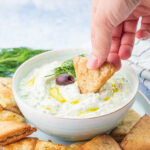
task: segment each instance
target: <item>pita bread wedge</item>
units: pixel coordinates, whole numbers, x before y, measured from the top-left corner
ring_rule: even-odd
[[[44,141],[38,140],[36,146],[34,150],[67,150],[67,147],[60,144],[58,144],[48,141]]]
[[[97,136],[90,141],[81,146],[81,149],[79,150],[121,150],[121,149],[116,141],[108,135],[101,135]]]
[[[117,142],[121,142],[123,139],[128,133],[132,128],[139,120],[141,116],[136,112],[134,110],[130,110],[124,118],[118,125],[115,129],[114,128],[110,134]]]
[[[0,111],[3,111],[3,108],[0,104]]]
[[[6,110],[1,110],[0,113],[0,121],[11,121],[24,122],[25,121],[24,117],[16,113]]]
[[[0,77],[0,105],[5,109],[9,110],[13,112],[15,112],[22,115],[18,107],[17,106],[16,102],[13,95],[11,85],[12,87],[12,79],[8,78],[4,78]]]
[[[86,143],[84,142],[77,142],[79,143],[74,143],[68,146],[67,150],[80,150],[81,146]]]
[[[123,150],[150,150],[150,116],[146,115],[144,115],[138,122],[130,131],[127,135],[123,140],[121,143],[121,146]]]
[[[113,65],[107,62],[106,62],[99,68],[94,70],[90,69],[87,68],[87,63],[88,59],[85,57],[75,56],[73,59],[74,66],[76,74],[78,86],[79,86],[81,94],[82,93],[96,93],[105,83],[116,71],[116,70]]]
[[[23,115],[19,109],[18,106],[6,106],[4,109],[18,114],[22,116],[23,116]]]
[[[1,82],[0,87],[1,89],[1,84],[2,84],[6,86],[11,88],[12,82],[12,78],[0,77],[0,84]]]
[[[32,127],[31,126],[24,123],[9,121],[0,121],[0,146],[4,146],[5,145],[10,144],[19,140],[31,134],[36,131],[36,128]]]
[[[36,143],[38,139],[36,138],[25,138],[21,140],[12,144],[10,144],[2,148],[4,149],[1,150],[34,150]]]

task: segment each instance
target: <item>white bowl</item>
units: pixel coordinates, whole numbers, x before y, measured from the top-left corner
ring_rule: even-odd
[[[137,76],[133,69],[128,65],[124,63],[123,68],[128,78],[131,83],[132,87],[132,93],[130,97],[129,96],[130,101],[124,106],[116,111],[113,112],[108,114],[96,117],[88,118],[74,119],[62,118],[53,116],[39,111],[26,104],[25,102],[20,99],[18,92],[19,92],[18,85],[20,82],[28,73],[30,71],[34,68],[45,63],[54,61],[55,60],[64,60],[64,59],[73,57],[82,53],[87,53],[87,51],[75,50],[62,50],[60,51],[52,51],[44,53],[34,57],[31,59],[27,61],[18,68],[13,78],[13,92],[17,103],[21,111],[27,120],[34,124],[37,127],[46,133],[52,136],[65,140],[75,141],[76,140],[83,140],[91,138],[101,133],[103,133],[112,129],[118,124],[131,107],[134,101],[138,88],[139,81]]]

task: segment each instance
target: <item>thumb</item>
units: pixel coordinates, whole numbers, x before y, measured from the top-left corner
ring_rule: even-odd
[[[95,24],[92,30],[93,30],[92,33],[92,47],[93,49],[91,54],[88,60],[87,67],[90,69],[95,69],[101,66],[106,60],[109,53],[111,43],[112,31],[111,32],[112,28],[110,27],[111,28],[107,27],[106,29],[106,25],[100,22],[102,21],[98,20],[95,20],[97,21],[93,24]],[[95,34],[93,31],[96,31]]]

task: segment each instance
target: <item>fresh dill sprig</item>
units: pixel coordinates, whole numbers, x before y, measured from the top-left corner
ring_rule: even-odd
[[[11,77],[12,75],[21,64],[30,58],[38,54],[48,51],[49,50],[42,50],[40,49],[36,50],[29,48],[23,47],[19,47],[21,48],[5,48],[0,50],[0,76],[5,77]]]
[[[60,75],[61,74],[68,74],[74,77],[75,79],[76,77],[75,71],[73,63],[73,59],[67,59],[69,60],[65,60],[61,65],[61,66],[55,68],[54,73],[55,74],[47,75],[44,77],[49,77],[55,75],[56,77]],[[78,56],[84,57],[86,55],[82,54]]]

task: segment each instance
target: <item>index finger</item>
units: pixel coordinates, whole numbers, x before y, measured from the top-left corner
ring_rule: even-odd
[[[131,55],[134,43],[136,30],[137,26],[138,19],[134,19],[136,20],[128,20],[124,22],[123,34],[121,40],[121,45],[119,50],[119,54],[120,58],[126,60],[124,59],[128,59]]]

